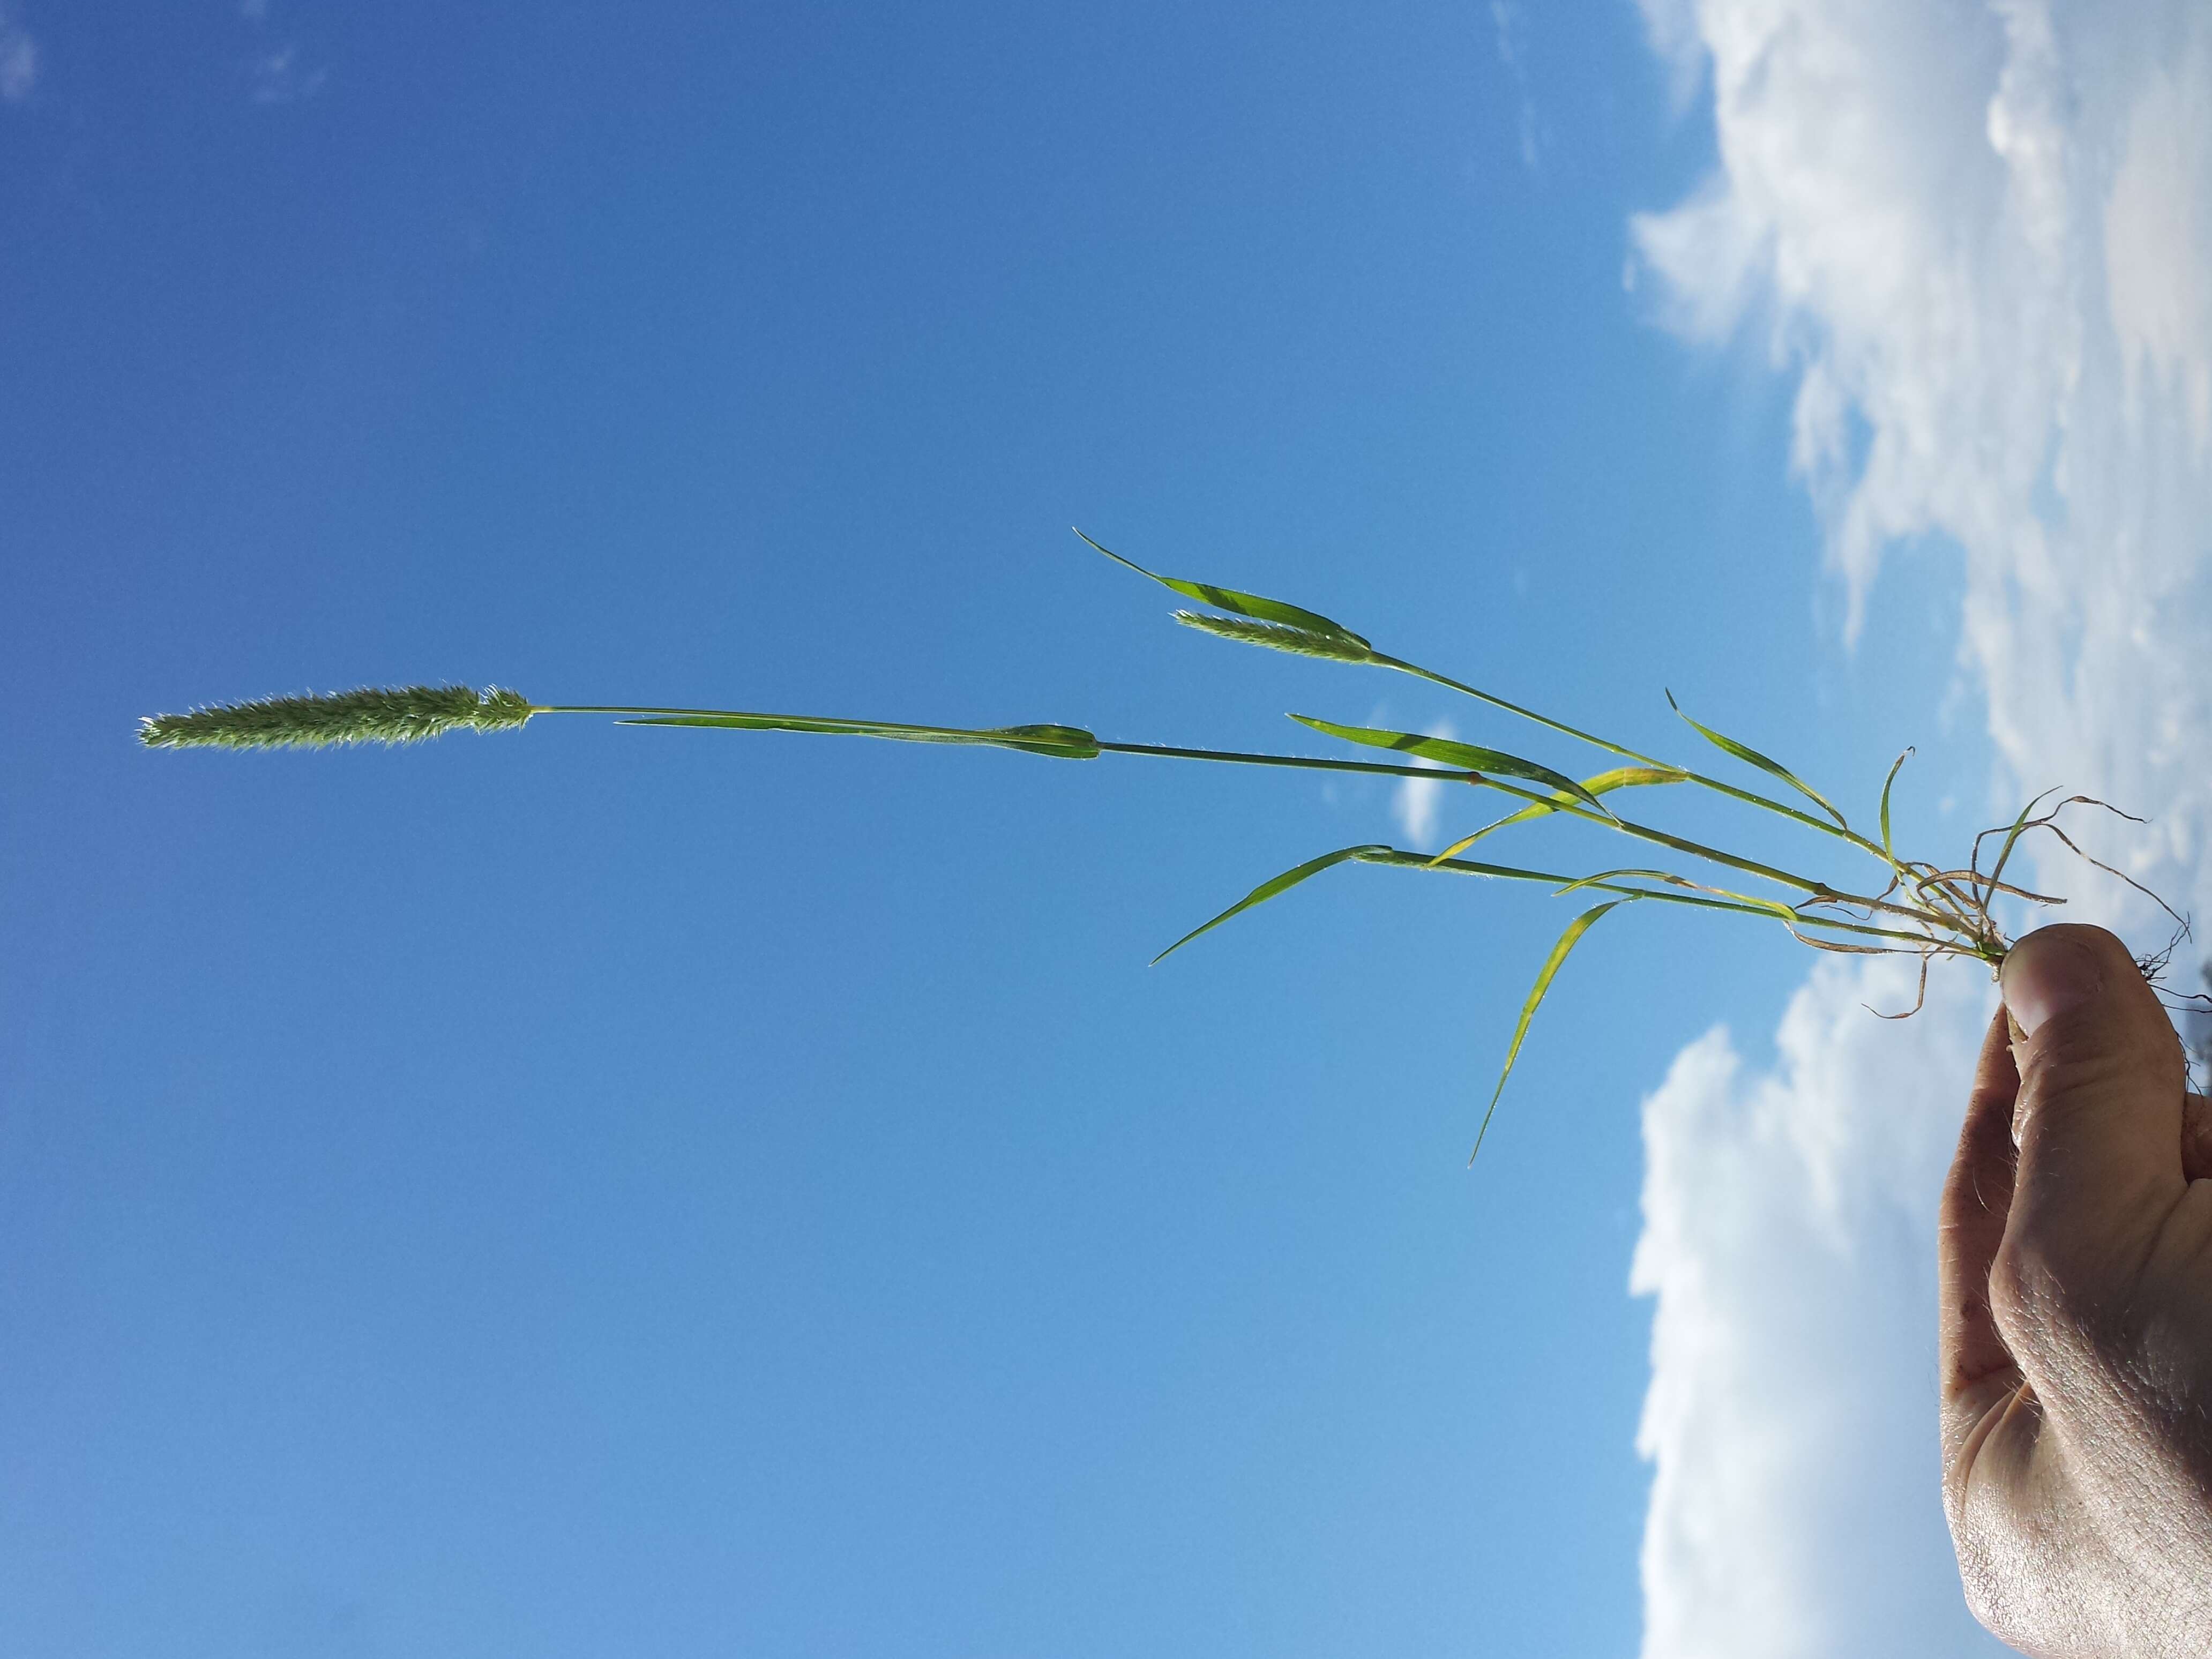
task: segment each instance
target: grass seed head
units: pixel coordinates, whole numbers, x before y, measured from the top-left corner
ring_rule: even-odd
[[[240,749],[327,746],[368,743],[404,745],[464,728],[485,732],[519,728],[531,718],[534,706],[517,693],[494,687],[481,694],[468,686],[365,688],[320,696],[282,696],[204,707],[187,714],[155,715],[141,720],[140,741],[152,748],[206,746]]]

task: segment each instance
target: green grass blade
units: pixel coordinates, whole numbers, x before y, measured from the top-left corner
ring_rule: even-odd
[[[1333,619],[1296,605],[1230,588],[1158,574],[1109,550],[1078,529],[1074,532],[1088,544],[1113,561],[1185,597],[1235,614],[1338,638],[1357,647],[1364,656],[1370,648],[1367,641]]]
[[[1180,948],[1243,912],[1273,898],[1316,875],[1340,863],[1394,850],[1381,844],[1367,844],[1343,848],[1310,860],[1263,883],[1236,903],[1181,938],[1152,960],[1154,966]]]
[[[1074,533],[1107,557],[1177,592],[1235,613],[1230,617],[1206,617],[1189,612],[1175,612],[1176,621],[1224,638],[1331,660],[1382,667],[1407,673],[1653,769],[1676,770],[1653,757],[1449,676],[1376,650],[1370,642],[1334,620],[1295,605],[1234,590],[1160,575],[1106,548],[1079,530]],[[1870,852],[1874,846],[1856,835],[1830,802],[1769,758],[1692,720],[1698,731],[1726,751],[1776,775],[1820,806],[1832,823],[1765,796],[1685,769],[1681,779],[1851,841]]]
[[[1421,854],[1407,852],[1384,844],[1368,844],[1341,848],[1301,865],[1264,883],[1239,902],[1183,937],[1154,959],[1155,963],[1188,943],[1244,910],[1267,901],[1325,870],[1346,861],[1541,884],[1561,893],[1588,886],[1620,896],[1615,902],[1646,899],[1818,927],[1855,934],[1918,941],[1915,936],[1814,916],[1801,916],[1778,902],[1703,886],[1666,871],[1612,871],[1581,878],[1537,870],[1456,860],[1439,863]],[[1617,885],[1616,878],[1648,876],[1687,891],[1657,891]]]
[[[1077,529],[1078,537],[1115,562],[1176,592],[1235,614],[1224,618],[1177,611],[1176,621],[1231,640],[1327,659],[1382,667],[1413,675],[1646,767],[1672,771],[1673,768],[1644,753],[1435,671],[1376,650],[1370,641],[1331,619],[1293,605],[1235,590],[1160,575],[1109,550]],[[1870,852],[1874,846],[1855,834],[1832,803],[1769,758],[1691,720],[1690,724],[1721,749],[1780,778],[1820,806],[1832,823],[1770,798],[1686,769],[1681,779],[1850,840]],[[1239,624],[1239,618],[1279,624],[1279,629]]]
[[[1893,849],[1891,825],[1891,800],[1893,784],[1903,765],[1915,752],[1914,748],[1909,747],[1897,757],[1886,779],[1880,799],[1879,820],[1881,845],[1885,855],[1894,866],[1898,862]]]
[[[1702,736],[1725,752],[1783,781],[1822,808],[1844,830],[1850,830],[1845,818],[1826,799],[1775,760],[1698,722],[1680,708],[1669,690],[1665,694],[1674,712]]]
[[[1592,908],[1571,922],[1542,964],[1531,991],[1520,1012],[1499,1079],[1481,1123],[1469,1161],[1474,1161],[1534,1017],[1569,954],[1594,924],[1610,910],[1631,900],[1614,899]]]
[[[618,720],[617,724],[646,726],[700,727],[788,732],[818,734],[855,735],[901,741],[998,747],[1055,757],[1091,759],[1102,753],[1097,737],[1083,728],[1049,724],[981,729],[953,728],[858,720],[731,711],[662,714]]]
[[[1179,610],[1170,614],[1176,623],[1230,640],[1297,654],[1362,665],[1374,660],[1370,649],[1351,635],[1288,626],[1240,616],[1219,617]]]
[[[1220,620],[1177,612],[1177,620],[1227,638],[1349,662],[1368,663],[1410,673],[1628,758],[1656,765],[1650,758],[1472,686],[1411,663],[1376,652],[1369,641],[1333,619],[1299,606],[1237,590],[1159,574],[1110,550],[1077,528],[1073,532],[1096,550],[1124,567],[1181,594],[1239,617],[1280,624],[1292,630],[1321,637],[1310,642],[1237,629]],[[1331,639],[1351,649],[1316,649],[1322,639]]]
[[[1691,775],[1675,769],[1643,766],[1615,769],[1582,781],[1583,787],[1594,796],[1601,796],[1618,788],[1660,785],[1689,781]],[[1564,791],[1555,792],[1552,801],[1533,804],[1500,818],[1464,837],[1436,855],[1435,863],[1455,857],[1497,830],[1547,816],[1571,804],[1577,798]]]
[[[1314,730],[1353,743],[1413,755],[1455,769],[1516,777],[1544,785],[1610,817],[1612,814],[1595,793],[1583,784],[1548,767],[1493,750],[1428,735],[1341,725],[1295,714],[1290,717]]]

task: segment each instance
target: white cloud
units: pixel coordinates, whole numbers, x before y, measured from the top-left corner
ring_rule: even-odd
[[[1413,848],[1423,848],[1434,845],[1446,784],[1441,780],[1407,778],[1399,781],[1392,802],[1393,816]],[[1430,734],[1456,740],[1457,730],[1448,720],[1434,723]],[[1416,759],[1412,763],[1425,766],[1431,763]]]
[[[2021,792],[2061,782],[2151,816],[2149,826],[2094,825],[2099,847],[2137,876],[2202,912],[2211,892],[2212,554],[2212,15],[2198,0],[1643,0],[1654,44],[1687,85],[1710,76],[1720,161],[1717,174],[1677,209],[1636,222],[1636,254],[1668,322],[1708,341],[1755,325],[1796,389],[1792,465],[1817,506],[1856,632],[1869,588],[1901,538],[1932,536],[1955,547],[1966,574],[1958,659],[1985,701],[2006,813]],[[1641,1446],[1656,1468],[1645,1547],[1646,1659],[1960,1652],[1971,1645],[1941,1524],[1933,1466],[1931,1205],[1972,1059],[1976,990],[1939,984],[1929,1017],[1888,1026],[1857,1011],[1891,969],[1816,972],[1790,1008],[1774,1074],[1747,1079],[1722,1036],[1689,1048],[1645,1110],[1649,1171],[1636,1287],[1657,1297],[1652,1381]],[[2038,860],[2037,879],[2148,944],[2163,943],[2154,912],[2063,854]]]
[[[1522,41],[1526,24],[1521,8],[1512,0],[1491,0],[1489,9],[1495,32],[1497,56],[1515,84],[1519,94],[1517,131],[1519,154],[1525,170],[1537,172],[1540,165],[1537,116],[1529,87]]]
[[[9,9],[0,3],[0,102],[20,103],[28,99],[35,87],[40,73],[40,56],[35,40],[14,18]]]
[[[1656,1297],[1650,1382],[1638,1446],[1656,1466],[1643,1553],[1646,1655],[1720,1659],[1814,1659],[2006,1651],[1978,1633],[1957,1589],[1939,1504],[1935,1418],[1933,1208],[1958,1110],[1958,1055],[1972,1049],[1992,1002],[1989,987],[1970,970],[1934,976],[1928,1007],[1912,1021],[1885,1024],[1860,1006],[1910,1006],[1915,975],[1888,959],[1863,966],[1826,962],[1793,1000],[1779,1031],[1775,1073],[1748,1077],[1723,1030],[1685,1049],[1643,1110],[1648,1166],[1632,1289]]]

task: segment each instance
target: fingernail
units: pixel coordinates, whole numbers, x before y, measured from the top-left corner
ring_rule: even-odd
[[[2062,934],[2048,936],[2031,933],[2008,954],[2000,970],[2001,994],[2013,1029],[2022,1036],[2031,1035],[2047,1019],[2087,1003],[2104,988],[2101,968],[2094,956],[2081,945]]]

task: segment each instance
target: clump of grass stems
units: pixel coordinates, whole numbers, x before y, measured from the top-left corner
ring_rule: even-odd
[[[1431,856],[1376,842],[1337,848],[1273,877],[1168,947],[1156,962],[1224,923],[1331,868],[1350,863],[1532,884],[1598,900],[1576,914],[1545,957],[1516,1018],[1474,1146],[1478,1152],[1534,1018],[1569,955],[1597,922],[1622,906],[1662,902],[1781,927],[1804,945],[1828,953],[1917,957],[1921,993],[1903,1018],[1923,1006],[1929,964],[1955,957],[1998,968],[2011,944],[1992,914],[2000,896],[2034,907],[2063,902],[2005,879],[2014,854],[2028,836],[2047,833],[2071,852],[2141,891],[2148,890],[2084,852],[2060,822],[2069,807],[2118,811],[2092,798],[2048,792],[2024,806],[2012,822],[1978,835],[1964,865],[1907,858],[1894,848],[1891,794],[1911,749],[1898,756],[1881,788],[1874,834],[1862,833],[1831,801],[1778,761],[1671,707],[1706,745],[1759,776],[1735,783],[1640,751],[1376,648],[1367,639],[1320,613],[1232,588],[1158,574],[1084,537],[1100,554],[1208,609],[1173,612],[1176,622],[1232,642],[1411,675],[1611,757],[1620,764],[1582,778],[1504,750],[1431,735],[1290,716],[1310,730],[1350,745],[1401,756],[1391,762],[1110,741],[1081,727],[1051,723],[969,728],[718,709],[532,703],[510,690],[424,685],[268,698],[145,718],[139,736],[149,747],[276,748],[413,743],[459,730],[489,732],[518,729],[541,714],[606,714],[628,726],[791,732],[1003,749],[1048,757],[1089,760],[1109,754],[1458,782],[1506,796],[1516,806]],[[1626,790],[1702,790],[1847,848],[1870,866],[1869,880],[1851,884],[1762,861],[1621,815],[1611,800]],[[1588,823],[1659,850],[1670,860],[1571,874],[1464,857],[1487,837],[1554,817]],[[2141,964],[2154,980],[2174,946]]]

